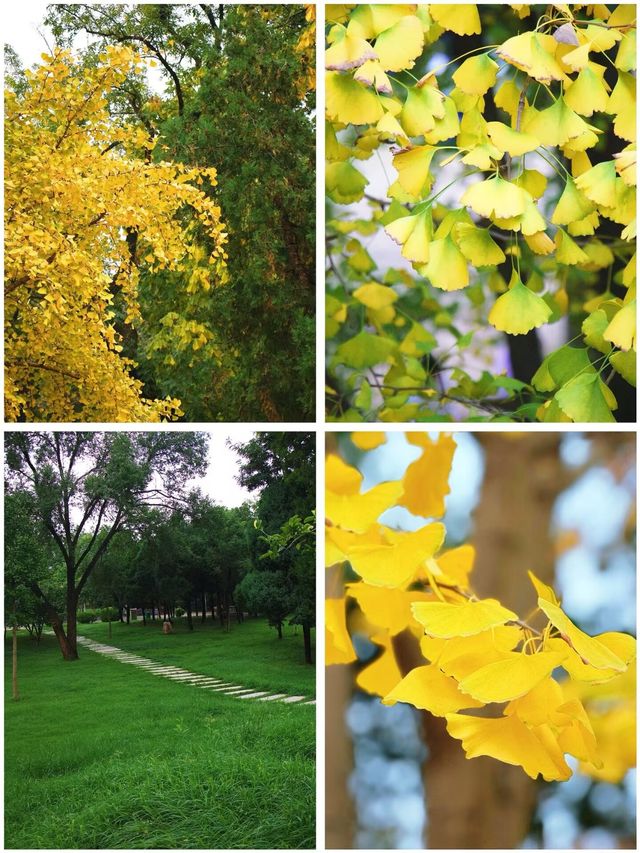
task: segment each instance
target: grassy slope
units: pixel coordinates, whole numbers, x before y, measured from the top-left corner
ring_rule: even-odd
[[[160,622],[148,622],[145,628],[141,620],[128,626],[120,623],[112,622],[112,639],[108,640],[108,625],[101,623],[78,626],[79,633],[98,641],[105,642],[163,663],[179,666],[197,673],[233,680],[242,685],[310,696],[315,695],[315,667],[305,664],[301,629],[285,627],[283,639],[278,641],[276,631],[269,627],[263,619],[245,621],[242,625],[232,624],[230,633],[209,622],[203,625],[194,618],[194,632],[188,632],[185,619],[176,620],[173,635],[162,635]],[[89,653],[80,651],[83,656]]]
[[[162,679],[85,650],[77,663],[62,662],[54,638],[44,638],[38,651],[27,638],[20,639],[20,702],[5,702],[5,847],[10,848],[307,848],[315,845],[315,707],[239,701]],[[248,676],[251,669],[240,648],[241,625],[236,632],[238,643],[226,641],[228,657],[236,650],[236,661]],[[261,662],[256,656],[254,683],[268,687]],[[10,665],[5,667],[6,695],[10,698]],[[132,637],[138,626],[129,628]]]

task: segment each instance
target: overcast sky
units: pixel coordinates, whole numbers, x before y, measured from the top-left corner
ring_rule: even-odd
[[[10,13],[6,11],[3,22],[3,40],[15,50],[25,66],[29,67],[40,60],[40,54],[47,51],[47,46],[43,34],[51,47],[54,40],[49,30],[42,25],[48,3],[38,0],[34,2],[25,2],[17,4],[12,4]]]
[[[192,481],[197,486],[216,503],[229,507],[236,507],[248,500],[258,498],[258,492],[252,493],[240,486],[235,479],[238,473],[240,461],[238,456],[227,444],[228,438],[235,443],[245,443],[253,437],[254,433],[245,427],[234,427],[232,434],[210,433],[208,438],[209,446],[209,465],[206,477]]]

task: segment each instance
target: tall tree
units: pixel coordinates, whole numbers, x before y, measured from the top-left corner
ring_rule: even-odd
[[[204,292],[198,286],[199,270],[141,270],[139,289],[143,322],[136,337],[124,342],[126,354],[136,361],[147,393],[179,398],[188,420],[312,420],[314,416],[315,290],[314,237],[315,232],[314,57],[313,7],[300,5],[154,4],[119,5],[61,4],[50,7],[48,21],[60,43],[71,44],[79,31],[90,37],[89,56],[96,56],[109,45],[131,45],[155,60],[168,86],[163,96],[151,91],[144,82],[129,75],[110,97],[112,112],[152,133],[156,142],[151,158],[215,167],[220,181],[216,190],[228,227],[228,284]],[[175,346],[176,328],[190,329],[194,323],[200,331],[197,348]]]
[[[215,171],[150,160],[154,142],[147,129],[118,121],[108,111],[105,93],[140,75],[141,60],[127,46],[108,47],[91,65],[58,48],[27,78],[27,85],[10,86],[6,98],[7,122],[7,196],[5,314],[6,417],[10,420],[82,421],[154,421],[178,417],[180,401],[174,398],[150,400],[135,372],[135,354],[123,350],[126,341],[136,337],[142,318],[138,293],[141,269],[158,285],[159,270],[189,268],[189,281],[173,280],[174,288],[182,285],[195,295],[225,281],[224,229],[217,204],[199,185],[215,185]],[[197,325],[183,325],[176,316],[169,325],[175,350],[201,347],[204,333]],[[197,252],[192,239],[196,222],[201,234]]]
[[[33,521],[44,526],[62,556],[66,569],[66,630],[63,621],[63,616],[49,599],[37,579],[29,579],[30,588],[44,603],[65,660],[77,660],[77,612],[79,597],[95,567],[118,531],[144,506],[172,507],[183,499],[184,481],[205,471],[206,460],[205,435],[198,433],[118,433],[10,432],[5,436],[7,479],[7,490],[22,489],[33,497]]]
[[[259,522],[266,536],[257,547],[261,559],[257,561],[253,572],[245,577],[241,592],[256,604],[261,603],[260,608],[279,631],[285,615],[293,622],[302,626],[306,661],[311,664],[311,630],[315,622],[315,525],[314,518],[315,496],[315,437],[312,433],[295,432],[259,433],[247,443],[233,446],[242,458],[239,481],[250,490],[261,490],[256,509]],[[252,574],[272,576],[252,578]]]

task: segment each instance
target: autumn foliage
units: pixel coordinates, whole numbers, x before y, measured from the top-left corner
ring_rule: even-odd
[[[547,6],[499,5],[448,4],[342,5],[327,6],[326,95],[326,186],[332,206],[328,219],[327,326],[329,366],[328,411],[333,420],[421,421],[465,418],[564,422],[615,421],[616,394],[635,384],[635,6]],[[525,358],[532,369],[509,374],[493,366],[490,351],[502,338],[506,335],[513,365],[526,340]],[[564,343],[542,358],[534,329],[565,323]]]
[[[112,120],[105,96],[129,74],[142,72],[143,61],[127,46],[108,47],[94,66],[86,66],[64,49],[42,57],[42,64],[26,75],[25,89],[6,92],[5,392],[6,419],[58,421],[159,421],[180,415],[179,399],[144,400],[141,383],[133,374],[135,363],[121,356],[121,334],[142,322],[136,294],[140,272],[190,268],[189,286],[205,290],[224,285],[226,276],[225,233],[220,210],[209,192],[216,182],[216,171],[151,160],[154,142],[143,129]],[[197,223],[214,247],[207,258],[191,238],[190,222]],[[185,348],[201,345],[202,330],[194,326],[180,330]]]
[[[354,629],[366,635],[379,649],[374,661],[362,667],[356,679],[358,688],[380,697],[386,706],[402,701],[445,720],[449,736],[460,741],[468,759],[486,755],[521,768],[530,777],[563,782],[573,774],[564,754],[578,758],[581,770],[599,779],[617,782],[634,763],[635,689],[635,638],[624,633],[606,632],[592,638],[567,617],[553,588],[519,566],[508,569],[522,574],[522,582],[532,584],[538,604],[533,614],[518,614],[494,598],[480,598],[474,593],[472,575],[475,551],[469,543],[453,548],[443,547],[447,530],[441,521],[431,521],[411,532],[396,529],[378,520],[387,509],[401,507],[424,519],[443,517],[455,444],[451,436],[409,432],[406,439],[421,450],[418,458],[407,467],[402,477],[362,491],[362,473],[333,452],[326,458],[326,492],[328,591],[326,606],[327,664],[345,664],[357,660],[351,636]],[[386,442],[383,433],[353,433],[351,439],[359,450],[367,452]],[[419,662],[407,669],[400,650],[403,636],[419,644]],[[358,579],[347,583],[345,595],[336,579],[348,563]]]

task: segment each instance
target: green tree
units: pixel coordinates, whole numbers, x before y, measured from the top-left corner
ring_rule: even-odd
[[[313,516],[315,504],[315,436],[310,433],[260,433],[247,443],[233,446],[242,458],[239,481],[250,490],[260,490],[256,511],[262,538],[258,537],[255,547],[259,558],[241,590],[242,595],[263,603],[258,609],[269,618],[270,624],[284,609],[291,622],[302,625],[306,661],[311,664],[311,630],[315,622],[315,526]],[[275,574],[279,579],[257,580],[252,575]],[[268,592],[274,596],[268,607],[276,616],[269,615],[266,606]]]
[[[77,613],[79,598],[90,576],[117,533],[129,521],[134,521],[143,506],[172,507],[181,501],[184,481],[204,472],[206,463],[205,437],[200,433],[107,433],[21,432],[7,434],[5,438],[6,464],[6,487],[9,493],[19,490],[26,491],[31,497],[31,518],[34,525],[43,527],[63,558],[66,572],[66,631],[62,614],[47,597],[46,592],[35,579],[30,581],[32,589],[47,606],[51,624],[66,660],[77,660]]]

